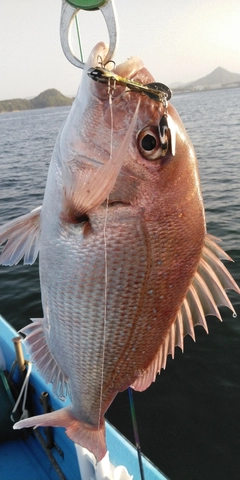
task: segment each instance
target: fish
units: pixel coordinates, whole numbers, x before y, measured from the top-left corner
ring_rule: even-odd
[[[52,383],[53,392],[63,400],[69,395],[72,405],[49,413],[20,420],[14,427],[63,426],[70,439],[93,453],[98,462],[107,454],[104,415],[117,394],[130,386],[137,391],[142,391],[149,387],[166,363],[169,353],[173,357],[176,346],[183,348],[183,338],[188,334],[195,340],[194,327],[201,324],[207,332],[206,314],[222,318],[217,306],[224,305],[236,313],[226,293],[226,289],[240,290],[221,260],[232,260],[221,248],[217,239],[207,233],[203,200],[195,151],[182,122],[173,105],[141,92],[139,85],[157,87],[153,77],[139,58],[133,57],[118,66],[111,64],[112,75],[129,81],[115,84],[94,81],[88,73],[106,56],[108,46],[101,42],[93,48],[84,70],[78,93],[65,123],[58,134],[51,161],[42,206],[0,227],[0,244],[4,244],[0,259],[1,264],[11,266],[23,259],[24,264],[33,264],[39,253],[39,268],[43,317],[35,319],[22,330],[31,359],[47,383]]]

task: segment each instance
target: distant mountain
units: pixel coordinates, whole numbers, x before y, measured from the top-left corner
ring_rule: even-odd
[[[73,101],[73,98],[66,97],[59,92],[58,90],[54,89],[48,89],[37,96],[29,100],[25,99],[16,99],[0,101],[0,113],[13,111],[26,110],[41,108],[51,107],[64,106],[71,105]]]
[[[217,67],[216,69],[209,74],[196,80],[196,81],[188,83],[188,87],[190,84],[191,86],[202,85],[207,86],[220,84],[221,85],[225,85],[229,83],[233,83],[238,82],[240,81],[240,74],[230,72],[227,70],[221,67]]]
[[[183,84],[176,82],[175,87],[172,83],[171,88],[176,92],[192,91],[201,90],[211,89],[218,88],[224,88],[233,86],[240,87],[240,74],[233,73],[221,67],[218,67],[206,76],[202,77],[195,81]]]
[[[42,108],[58,106],[62,106],[71,105],[73,101],[74,100],[67,97],[66,97],[57,90],[55,89],[49,89],[41,93],[36,97],[30,100],[30,101],[33,106],[33,108]]]

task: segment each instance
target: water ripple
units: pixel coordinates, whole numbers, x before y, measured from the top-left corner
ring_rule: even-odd
[[[197,344],[187,337],[185,344],[185,356],[177,350],[175,362],[169,360],[167,368],[152,387],[142,394],[136,394],[136,404],[143,451],[173,480],[237,480],[240,470],[239,441],[240,421],[239,405],[240,391],[240,359],[239,355],[240,337],[240,303],[238,295],[231,291],[230,296],[239,315],[239,319],[234,319],[227,309],[222,309],[224,320],[223,324],[214,318],[208,317],[210,336],[197,327]],[[239,224],[240,178],[239,171],[240,157],[239,140],[240,109],[235,107],[240,104],[240,89],[233,89],[177,95],[172,99],[181,116],[195,148],[198,159],[208,227],[208,231],[223,240],[222,244],[234,261],[228,268],[240,285],[240,228]],[[69,110],[69,106],[61,108],[9,113],[0,117],[0,157],[1,169],[0,190],[1,194],[0,215],[0,224],[25,213],[41,204],[46,181],[47,169],[58,131]],[[0,267],[1,280],[0,285],[1,313],[18,328],[29,322],[30,317],[42,316],[39,287],[38,263],[30,267],[19,265],[9,268]],[[131,439],[131,421],[121,413],[128,411],[123,393],[117,398],[109,412],[109,418]]]

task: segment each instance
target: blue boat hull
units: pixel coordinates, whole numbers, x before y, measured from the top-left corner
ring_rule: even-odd
[[[69,440],[62,428],[54,428],[54,449],[41,448],[41,439],[45,440],[45,433],[43,429],[38,428],[39,438],[30,433],[25,439],[17,438],[0,444],[0,476],[1,480],[9,480],[17,476],[18,480],[25,480],[29,478],[34,478],[34,480],[59,480],[59,478],[70,480],[86,480],[81,478],[77,458],[75,446],[73,442]],[[106,430],[107,444],[110,455],[110,460],[114,466],[124,465],[135,480],[140,480],[139,468],[137,454],[136,450],[113,426],[106,422]],[[39,414],[43,413],[42,407],[39,401],[42,392],[48,392],[51,406],[55,410],[63,407],[63,402],[54,396],[50,385],[47,385],[37,371],[33,368],[31,373],[29,393],[34,410],[31,414]],[[12,339],[17,336],[16,330],[12,327],[0,315],[0,347],[4,358],[6,362],[6,370],[10,371],[15,358],[15,349]],[[146,479],[151,480],[166,480],[167,478],[148,460],[143,455],[143,466]],[[14,380],[17,385],[20,379],[17,367],[14,372]],[[69,398],[64,402],[64,406],[70,404]],[[28,356],[24,350],[24,358],[28,361]]]

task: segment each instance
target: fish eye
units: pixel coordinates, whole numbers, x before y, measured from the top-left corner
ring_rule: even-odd
[[[148,160],[153,161],[159,159],[162,155],[162,149],[157,126],[148,126],[139,132],[137,139],[137,144],[139,151],[144,158]]]
[[[149,134],[147,134],[142,138],[141,142],[141,146],[144,150],[149,151],[151,151],[155,149],[156,145],[156,140],[154,136]]]

